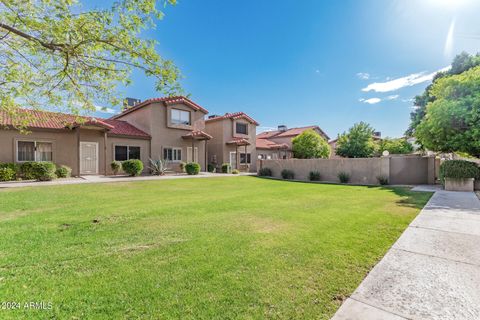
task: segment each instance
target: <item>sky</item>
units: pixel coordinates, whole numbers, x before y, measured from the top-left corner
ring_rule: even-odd
[[[182,86],[192,100],[209,110],[209,114],[243,111],[261,123],[257,131],[271,130],[281,124],[291,127],[311,125],[319,125],[332,139],[359,121],[367,122],[384,136],[401,137],[408,126],[413,97],[423,91],[437,71],[447,68],[455,55],[463,51],[474,53],[480,51],[480,0],[341,0],[335,1],[305,0],[299,1],[269,0],[220,1],[216,0],[178,0],[178,5],[165,7],[165,18],[158,22],[156,29],[145,32],[143,36],[159,40],[158,50],[163,57],[174,61],[183,74]],[[132,76],[133,84],[120,90],[125,96],[142,99],[162,96],[154,90],[154,81],[140,72],[134,72]],[[99,116],[107,117],[112,115],[98,112]]]

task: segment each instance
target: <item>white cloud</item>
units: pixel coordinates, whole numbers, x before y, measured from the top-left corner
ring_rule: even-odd
[[[277,130],[277,127],[270,127],[266,126],[262,126],[257,128],[257,133],[266,132],[273,131]]]
[[[365,99],[361,98],[360,100],[359,98],[359,101],[364,103],[371,104],[376,104],[382,101],[383,100],[379,98],[375,98]]]
[[[358,77],[363,80],[367,80],[370,79],[370,75],[371,74],[367,73],[360,72],[356,74],[357,76]]]
[[[449,70],[452,66],[448,66],[432,73],[427,74],[426,72],[415,73],[410,75],[392,80],[385,82],[377,82],[370,84],[366,87],[361,90],[367,92],[371,91],[378,92],[389,92],[398,90],[402,88],[412,86],[426,82],[432,80],[437,72],[445,71]]]
[[[387,97],[386,100],[395,100],[399,98],[399,95],[391,95]]]
[[[103,107],[99,106],[95,106],[96,111],[101,113],[112,114],[116,113],[116,111],[114,109],[110,108]]]

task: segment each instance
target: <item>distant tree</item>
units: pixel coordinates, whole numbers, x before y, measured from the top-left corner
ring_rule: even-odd
[[[15,119],[19,107],[46,108],[78,114],[96,111],[96,105],[118,105],[122,102],[116,89],[119,84],[129,85],[131,72],[135,69],[142,71],[148,76],[156,79],[155,90],[170,95],[181,91],[178,81],[180,74],[172,62],[161,57],[156,50],[156,41],[145,39],[143,30],[155,28],[155,19],[161,18],[164,14],[156,7],[168,4],[175,4],[176,0],[118,0],[104,6],[99,0],[95,9],[84,9],[77,0],[40,0],[36,1],[8,0],[0,0],[0,111],[6,112]],[[20,127],[22,119],[17,119]]]
[[[345,132],[339,136],[336,149],[336,154],[343,157],[354,158],[360,158],[371,157],[375,154],[376,150],[376,145],[373,139],[374,129],[368,124],[364,122],[360,122],[355,124],[346,134]]]
[[[319,158],[328,158],[330,155],[330,147],[326,141],[316,132],[311,129],[303,132],[303,133],[292,139],[292,146],[295,159],[296,158],[302,159]]]
[[[412,153],[414,149],[412,144],[410,143],[405,139],[400,138],[398,139],[392,139],[387,138],[380,140],[378,143],[378,150],[379,154],[381,154],[386,150],[391,154],[408,154]]]
[[[453,75],[440,79],[434,83],[430,91],[435,98],[435,100],[427,104],[425,116],[415,130],[415,136],[422,145],[426,148],[434,151],[447,152],[464,152],[477,157],[480,157],[480,65],[457,75]]]
[[[424,118],[426,113],[426,107],[428,103],[435,101],[436,97],[431,91],[434,84],[441,79],[448,76],[460,74],[470,69],[480,65],[480,52],[475,55],[471,55],[465,52],[463,52],[456,56],[453,61],[450,69],[447,71],[437,73],[432,81],[432,84],[428,86],[422,94],[414,98],[414,111],[412,111],[410,115],[411,121],[409,127],[405,133],[408,136],[413,136],[417,127]]]

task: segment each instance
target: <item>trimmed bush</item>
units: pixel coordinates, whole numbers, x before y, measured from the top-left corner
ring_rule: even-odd
[[[272,170],[270,168],[266,167],[263,168],[262,168],[258,171],[258,175],[261,176],[270,176],[270,178],[273,174],[272,175]]]
[[[122,166],[121,162],[117,161],[112,161],[110,165],[112,171],[114,175],[118,175],[117,174],[121,168]]]
[[[122,162],[122,169],[123,171],[131,176],[137,176],[141,174],[143,170],[144,167],[142,161],[141,161],[137,159],[133,159],[131,160],[127,160]]]
[[[223,163],[221,169],[222,169],[222,173],[230,173],[231,171],[231,165],[228,163]]]
[[[14,163],[0,163],[0,169],[7,168],[12,169],[14,173],[14,177],[10,180],[16,180],[20,175],[20,166]],[[8,180],[3,180],[6,181]]]
[[[316,171],[311,171],[309,174],[309,180],[312,181],[319,181],[321,180],[321,176],[320,172]]]
[[[0,169],[0,181],[10,181],[15,180],[15,176],[16,174],[14,170],[8,167],[3,167],[1,168]]]
[[[198,175],[200,171],[200,164],[195,162],[190,162],[185,165],[185,170],[188,175]]]
[[[239,170],[235,169],[234,170],[233,169],[231,173],[234,174],[238,174],[241,172]]]
[[[59,178],[67,178],[71,176],[71,171],[73,170],[69,167],[64,165],[60,165],[62,166],[57,167],[56,172],[56,176]]]
[[[384,176],[377,176],[377,180],[380,185],[388,185],[389,181],[388,182],[388,177]]]
[[[440,179],[443,184],[446,177],[447,178],[453,178],[458,179],[469,178],[473,178],[477,179],[480,178],[480,170],[476,163],[464,160],[447,160],[442,163],[440,167]]]
[[[208,164],[207,169],[207,171],[211,173],[215,172],[215,166],[212,164]]]
[[[350,180],[350,174],[349,174],[345,172],[339,172],[337,176],[340,182],[343,183],[348,183]]]
[[[26,162],[21,164],[20,170],[22,178],[28,180],[50,181],[56,178],[56,167],[54,163],[45,161],[47,162]]]
[[[283,179],[287,179],[289,180],[294,179],[295,175],[293,171],[286,169],[285,169],[281,171],[281,175]]]

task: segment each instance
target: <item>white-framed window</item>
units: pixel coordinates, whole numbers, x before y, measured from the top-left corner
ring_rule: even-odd
[[[236,133],[238,134],[242,134],[247,135],[248,133],[248,125],[246,123],[242,123],[238,122],[236,124]]]
[[[163,150],[164,156],[164,160],[175,162],[180,162],[182,159],[182,149],[180,148],[164,148]]]
[[[188,111],[176,109],[171,109],[171,122],[172,124],[189,125],[191,124],[190,116],[190,112]]]
[[[135,146],[115,145],[114,156],[115,161],[123,161],[135,159],[141,160],[140,154],[141,152],[141,148],[137,146]]]
[[[251,162],[251,155],[250,153],[244,154],[246,153],[240,153],[240,164],[250,164]]]
[[[23,141],[19,140],[17,143],[17,162],[36,161],[53,161],[53,142],[29,141]]]

